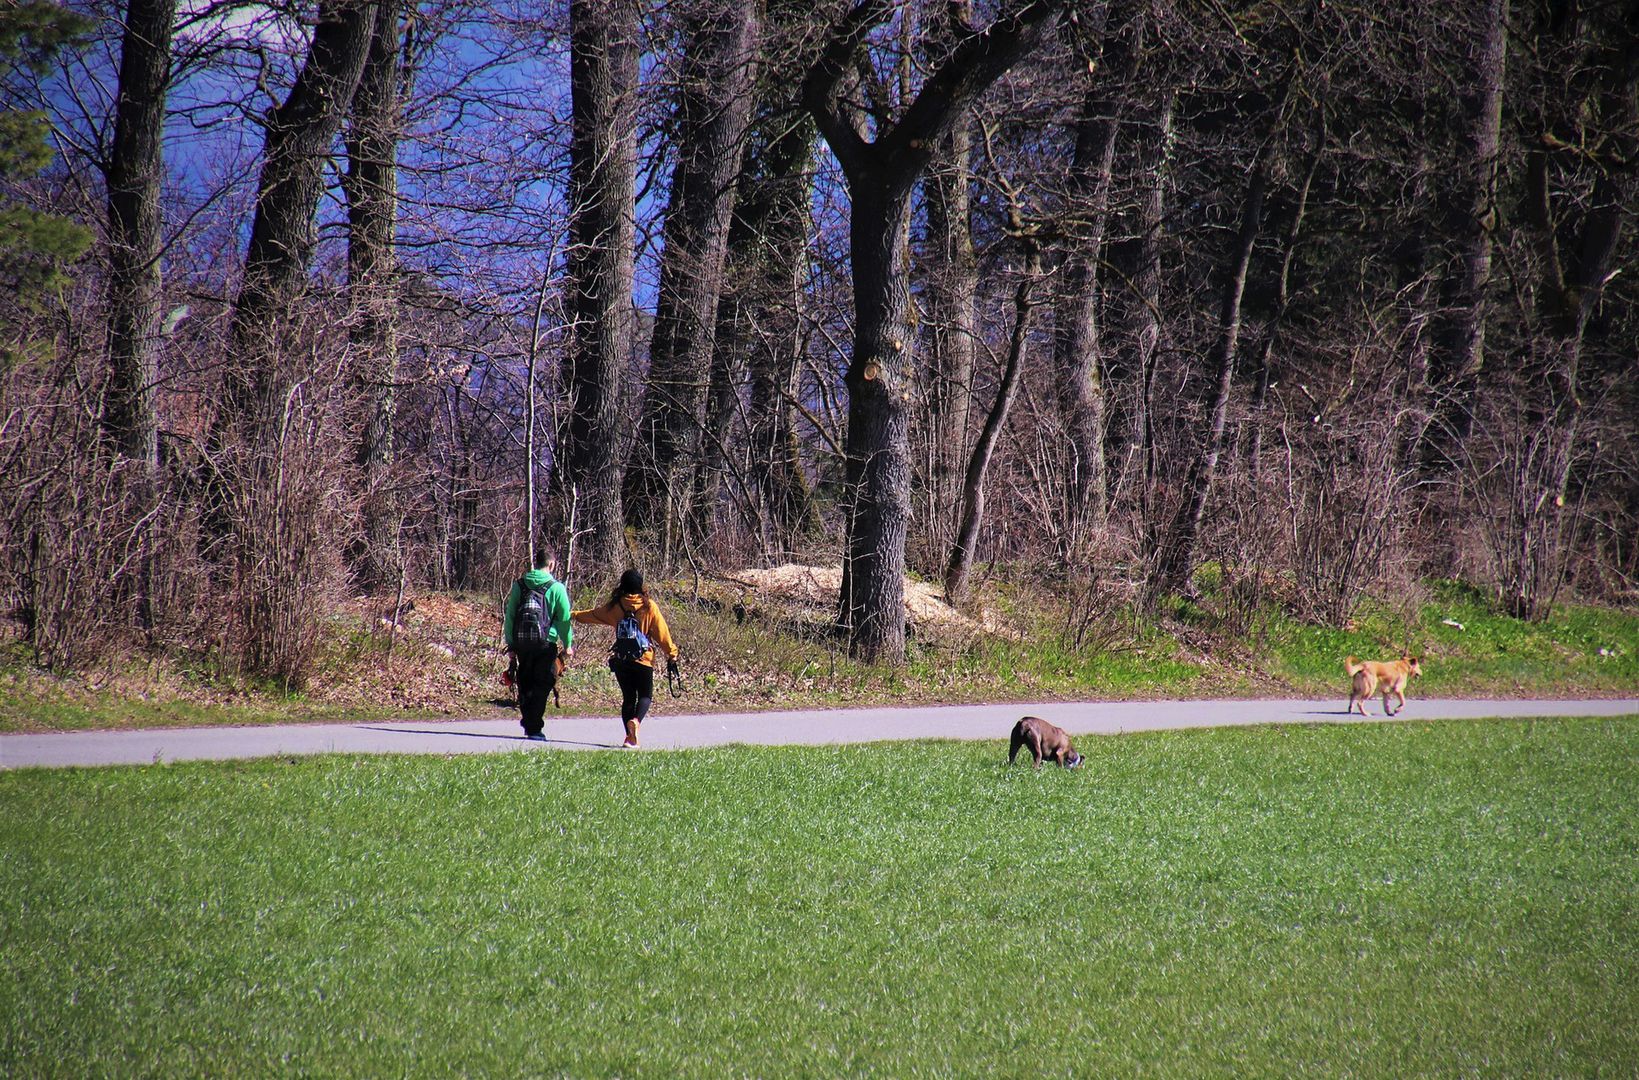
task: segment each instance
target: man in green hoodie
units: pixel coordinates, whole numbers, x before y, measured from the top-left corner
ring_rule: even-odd
[[[503,636],[516,664],[516,686],[523,730],[529,739],[544,739],[544,713],[547,700],[554,688],[563,662],[572,656],[572,632],[569,600],[565,586],[552,577],[553,560],[544,545],[537,550],[534,568],[513,583],[504,609]]]

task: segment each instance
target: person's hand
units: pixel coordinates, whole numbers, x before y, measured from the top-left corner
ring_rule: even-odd
[[[674,658],[668,658],[666,669],[668,677],[676,677],[679,673],[678,661]]]
[[[565,662],[571,660],[574,656],[574,652],[573,648],[567,648],[562,651],[561,655]]]

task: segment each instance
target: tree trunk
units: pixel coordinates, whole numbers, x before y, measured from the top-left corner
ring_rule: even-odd
[[[1100,290],[1099,273],[1118,125],[1113,117],[1098,118],[1084,113],[1076,145],[1075,174],[1088,179],[1087,232],[1066,259],[1063,292],[1057,304],[1055,358],[1059,406],[1070,441],[1065,556],[1070,557],[1083,550],[1090,536],[1104,531],[1108,513],[1108,486],[1104,444],[1106,402],[1098,314]]]
[[[566,302],[571,326],[566,382],[570,388],[571,410],[567,441],[557,458],[566,464],[560,479],[561,489],[575,492],[581,504],[573,509],[589,534],[584,555],[594,566],[611,567],[625,564],[621,495],[621,395],[624,373],[632,354],[636,144],[635,120],[638,71],[638,7],[619,0],[572,0],[570,10],[572,125],[570,152],[570,243]]]
[[[1603,77],[1593,112],[1609,134],[1609,147],[1596,161],[1598,170],[1569,274],[1555,303],[1558,310],[1555,328],[1563,343],[1564,360],[1549,377],[1556,413],[1566,422],[1579,412],[1582,351],[1589,324],[1602,299],[1626,220],[1633,212],[1636,189],[1634,162],[1639,156],[1639,2],[1628,0],[1622,16],[1622,30],[1613,34],[1615,41],[1598,56]]]
[[[355,95],[347,140],[348,166],[342,185],[349,209],[348,286],[351,320],[349,331],[357,379],[363,390],[365,417],[357,452],[364,483],[362,518],[364,549],[358,568],[362,586],[371,594],[396,587],[399,581],[398,512],[391,484],[394,450],[395,387],[398,351],[397,328],[397,275],[394,254],[397,214],[397,146],[400,133],[400,0],[381,0],[365,67]]]
[[[1218,336],[1207,366],[1216,376],[1207,437],[1191,462],[1181,502],[1168,527],[1154,545],[1158,560],[1145,591],[1151,604],[1161,596],[1184,588],[1188,583],[1206,507],[1224,442],[1241,320],[1241,303],[1254,244],[1260,228],[1267,180],[1267,143],[1252,170],[1243,206],[1243,216],[1222,299]]]
[[[1639,5],[1628,0],[1624,22],[1608,23],[1605,47],[1586,47],[1591,26],[1582,19],[1550,20],[1540,53],[1554,55],[1554,28],[1572,39],[1580,64],[1600,72],[1597,88],[1567,106],[1574,111],[1572,144],[1588,142],[1589,127],[1608,137],[1603,153],[1587,159],[1596,172],[1579,233],[1563,226],[1555,212],[1549,156],[1556,139],[1551,120],[1544,116],[1539,148],[1531,154],[1526,220],[1537,231],[1542,267],[1538,309],[1542,355],[1521,391],[1531,396],[1526,409],[1528,438],[1538,440],[1538,447],[1515,464],[1517,488],[1504,545],[1512,557],[1499,560],[1504,569],[1501,585],[1510,613],[1525,620],[1545,617],[1569,575],[1569,559],[1576,542],[1579,518],[1570,484],[1582,434],[1583,351],[1589,324],[1600,304],[1636,193],[1632,164],[1639,148]],[[1559,73],[1550,66],[1544,76],[1555,79]]]
[[[864,661],[902,662],[905,642],[903,580],[911,482],[907,420],[913,370],[908,333],[909,285],[908,244],[910,193],[936,147],[975,98],[1044,37],[1060,5],[1048,2],[1033,2],[983,31],[967,33],[896,121],[879,127],[875,140],[866,142],[861,120],[842,99],[841,82],[870,31],[893,13],[890,0],[862,0],[836,29],[804,83],[804,103],[842,166],[851,199],[850,246],[855,312],[855,347],[844,382],[849,392],[847,460],[848,525],[838,616],[849,632],[852,651]]]
[[[665,222],[658,302],[650,354],[649,384],[636,455],[627,477],[629,517],[639,526],[658,525],[663,565],[671,565],[680,532],[690,520],[688,503],[699,467],[718,303],[723,287],[723,264],[734,198],[733,180],[739,169],[751,100],[752,74],[760,23],[759,4],[734,2],[703,7],[691,17],[675,121],[679,158],[673,173]]]
[[[157,360],[160,345],[161,291],[161,229],[159,200],[163,178],[163,132],[170,77],[170,48],[177,0],[131,0],[126,14],[112,152],[107,173],[110,263],[107,300],[111,370],[104,426],[118,452],[153,471],[158,467]]]
[[[1437,248],[1438,215],[1433,188],[1434,170],[1431,162],[1430,115],[1429,100],[1433,83],[1426,39],[1419,37],[1408,43],[1412,69],[1420,74],[1414,92],[1405,98],[1403,123],[1410,132],[1412,144],[1408,193],[1409,212],[1400,224],[1401,238],[1392,248],[1396,271],[1395,292],[1405,297],[1402,355],[1404,398],[1412,407],[1404,410],[1404,423],[1397,425],[1396,467],[1415,466],[1429,436],[1433,417],[1429,374],[1432,322],[1438,315],[1433,297],[1438,285],[1433,251]]]
[[[1325,118],[1323,106],[1317,106],[1315,128],[1307,165],[1299,187],[1294,208],[1281,238],[1281,262],[1276,276],[1275,307],[1259,346],[1249,410],[1250,444],[1247,454],[1253,485],[1257,486],[1261,475],[1264,422],[1263,415],[1272,379],[1272,366],[1274,350],[1291,305],[1291,270],[1308,204],[1308,200],[1325,146]]]
[[[1092,81],[1082,99],[1076,119],[1069,194],[1076,226],[1062,268],[1063,283],[1055,301],[1054,368],[1059,410],[1069,438],[1062,557],[1073,560],[1083,553],[1090,538],[1106,529],[1108,517],[1108,473],[1106,451],[1108,401],[1099,311],[1103,284],[1100,274],[1107,230],[1116,149],[1125,99],[1121,96],[1142,48],[1146,22],[1141,11],[1126,5],[1106,13],[1102,24],[1084,27],[1077,42],[1087,54]],[[1102,49],[1094,37],[1104,33]]]
[[[849,393],[846,481],[848,520],[841,613],[857,651],[867,662],[883,659],[898,662],[904,651],[903,582],[906,538],[910,512],[910,472],[908,430],[911,369],[907,343],[910,296],[908,243],[910,196],[909,186],[850,184],[853,197],[850,237],[856,317],[854,352],[845,380]]]
[[[796,399],[804,339],[802,325],[811,180],[808,175],[814,132],[811,122],[791,120],[782,100],[770,102],[758,141],[763,148],[748,168],[730,236],[729,289],[719,325],[718,349],[743,354],[749,378],[748,424],[750,469],[778,545],[787,550],[797,536],[818,523],[803,465],[793,403]]]
[[[924,530],[942,547],[961,513],[962,495],[959,484],[973,410],[975,341],[978,333],[977,318],[978,269],[970,222],[971,133],[965,120],[959,120],[941,145],[924,181],[928,259],[926,303],[929,317],[928,406],[926,420],[930,475],[925,479],[928,501]]]
[[[1134,457],[1140,473],[1141,512],[1147,529],[1154,526],[1155,447],[1150,395],[1161,339],[1162,246],[1177,91],[1170,87],[1154,116],[1141,170],[1149,180],[1139,218],[1140,234],[1138,264],[1132,283],[1133,364],[1123,377],[1128,414],[1109,426],[1107,437],[1114,440],[1123,460],[1132,465]]]
[[[985,479],[997,442],[1009,415],[1016,391],[1034,306],[1033,293],[1040,270],[1039,253],[1032,243],[1014,297],[1014,320],[1004,372],[993,404],[987,415],[966,469],[963,492],[963,510],[958,535],[952,550],[945,577],[946,599],[953,604],[965,600],[968,580],[985,511]]]
[[[1429,378],[1434,399],[1432,420],[1423,451],[1424,468],[1450,469],[1471,431],[1478,374],[1483,362],[1486,315],[1486,291],[1491,271],[1493,231],[1495,227],[1499,137],[1507,47],[1508,0],[1485,0],[1481,13],[1481,35],[1462,97],[1467,124],[1464,150],[1456,172],[1457,183],[1447,194],[1447,233],[1456,245],[1456,260],[1445,276],[1440,315],[1432,344]]]
[[[242,282],[232,315],[233,363],[229,364],[225,401],[229,422],[244,421],[253,440],[261,443],[275,430],[286,392],[294,381],[288,360],[281,355],[279,339],[290,318],[292,305],[305,289],[308,268],[317,240],[315,217],[323,186],[323,169],[357,87],[373,36],[378,5],[360,0],[327,0],[319,5],[318,20],[306,59],[288,97],[268,116],[263,163]]]

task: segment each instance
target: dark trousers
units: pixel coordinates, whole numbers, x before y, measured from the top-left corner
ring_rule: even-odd
[[[654,672],[651,666],[632,661],[614,661],[611,666],[623,694],[621,715],[623,721],[635,720],[642,721],[651,707],[654,690]]]
[[[517,693],[522,726],[526,734],[538,734],[544,730],[544,714],[547,701],[556,685],[558,646],[550,643],[542,650],[517,655],[516,677]]]

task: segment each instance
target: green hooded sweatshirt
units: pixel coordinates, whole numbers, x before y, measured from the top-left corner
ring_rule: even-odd
[[[569,599],[565,587],[544,569],[531,569],[523,575],[520,583],[531,591],[546,586],[545,604],[550,623],[548,637],[566,650],[572,647],[572,630]],[[504,640],[510,649],[513,645],[513,623],[515,614],[524,596],[519,581],[514,581],[504,609],[503,630]]]

